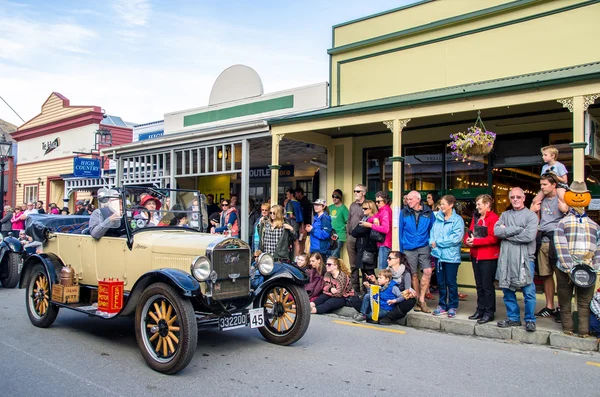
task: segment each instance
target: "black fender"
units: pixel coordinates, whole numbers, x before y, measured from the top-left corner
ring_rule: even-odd
[[[45,268],[49,277],[50,289],[54,283],[58,283],[60,279],[60,271],[64,265],[61,259],[56,255],[52,253],[41,253],[39,254],[35,254],[28,256],[24,262],[20,277],[19,288],[25,288],[26,281],[29,277],[30,269],[36,264],[41,263]]]
[[[274,269],[270,276],[265,276],[265,280],[262,284],[258,286],[254,293],[256,297],[260,298],[263,292],[273,284],[283,281],[282,279],[293,284],[306,285],[309,281],[309,276],[302,270],[294,266],[289,264],[276,262],[274,265]],[[255,306],[261,303],[259,298],[255,302]]]
[[[4,259],[5,255],[11,252],[20,253],[18,254],[23,254],[25,250],[19,240],[11,236],[10,236],[3,239],[0,243],[0,263]]]
[[[161,282],[171,285],[183,296],[191,298],[201,294],[200,284],[192,275],[181,270],[169,268],[164,268],[151,271],[146,273],[141,277],[137,281],[131,290],[126,303],[120,315],[129,315],[134,313],[140,296],[145,289],[150,285],[154,283]]]

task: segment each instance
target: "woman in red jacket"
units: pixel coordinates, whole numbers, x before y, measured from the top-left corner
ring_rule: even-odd
[[[494,283],[500,249],[500,242],[494,234],[494,227],[499,218],[491,209],[493,202],[491,196],[484,194],[476,197],[476,205],[477,213],[473,218],[469,229],[469,233],[465,235],[465,243],[470,249],[473,269],[476,283],[477,297],[477,311],[468,319],[475,320],[480,324],[483,324],[493,320],[496,307],[496,300]]]

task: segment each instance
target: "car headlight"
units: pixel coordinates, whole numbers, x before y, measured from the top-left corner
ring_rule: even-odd
[[[274,262],[273,258],[270,254],[264,253],[259,256],[259,257],[257,262],[260,273],[265,276],[270,274],[273,270],[274,266]]]
[[[195,278],[199,281],[205,281],[209,278],[211,271],[211,262],[207,257],[203,256],[198,256],[193,260],[191,267],[191,272],[194,278]]]

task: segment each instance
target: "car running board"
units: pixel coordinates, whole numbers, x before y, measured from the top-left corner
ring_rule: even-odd
[[[120,313],[108,313],[99,311],[97,307],[93,306],[88,303],[77,303],[67,304],[59,302],[54,301],[50,301],[51,304],[61,307],[76,311],[82,313],[87,314],[90,316],[97,317],[105,319],[110,319],[118,316]]]

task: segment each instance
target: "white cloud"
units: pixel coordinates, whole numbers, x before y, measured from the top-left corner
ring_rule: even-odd
[[[112,0],[112,7],[120,18],[129,26],[143,26],[147,24],[150,15],[151,7],[148,0]]]
[[[45,55],[50,54],[56,55],[56,52],[63,52],[79,54],[86,54],[90,53],[88,45],[90,40],[96,37],[96,33],[80,25],[64,23],[55,24],[39,22],[17,18],[5,18],[0,26],[0,37],[2,37],[0,45],[0,59],[4,59],[19,62],[27,62],[35,58],[41,58]]]

